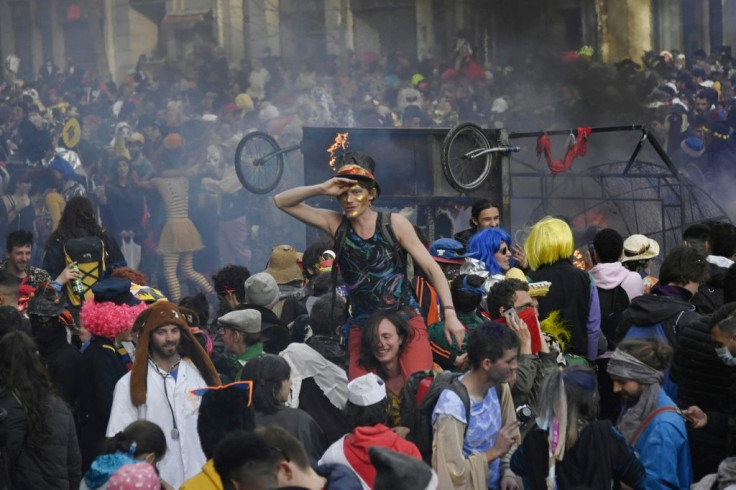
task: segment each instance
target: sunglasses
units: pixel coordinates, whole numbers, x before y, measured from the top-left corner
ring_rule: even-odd
[[[252,402],[253,382],[249,380],[245,381],[239,381],[219,386],[209,386],[196,389],[189,391],[190,395],[202,397],[209,392],[231,388],[248,391],[248,401],[246,406],[250,407]]]
[[[503,255],[507,254],[509,250],[507,246],[505,246],[499,249],[499,253],[503,254]]]

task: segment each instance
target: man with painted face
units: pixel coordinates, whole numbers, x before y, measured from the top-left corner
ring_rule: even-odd
[[[155,423],[162,428],[166,437],[167,452],[158,465],[161,477],[177,489],[186,480],[195,476],[206,462],[206,458],[201,448],[197,427],[197,411],[200,400],[192,400],[189,391],[205,386],[220,386],[219,377],[207,354],[192,334],[179,308],[168,301],[160,300],[141,313],[136,321],[143,321],[132,369],[116,383],[106,435],[112,438],[135,420],[147,420]]]
[[[666,370],[672,358],[673,350],[666,342],[645,338],[633,338],[622,341],[614,352],[606,369],[613,382],[614,392],[619,393],[625,407],[617,422],[617,427],[630,446],[638,453],[647,473],[646,489],[676,488],[684,490],[689,489],[693,479],[690,452],[685,424],[679,410],[671,398],[666,394],[661,385]]]
[[[370,315],[377,310],[399,310],[407,316],[412,327],[412,339],[401,357],[401,369],[407,377],[414,372],[431,368],[432,360],[426,325],[420,313],[400,258],[391,244],[393,240],[383,234],[392,229],[402,253],[409,253],[422,270],[426,272],[442,303],[445,316],[445,335],[448,341],[453,337],[462,346],[465,331],[455,312],[448,284],[440,268],[418,238],[410,222],[401,215],[394,213],[387,216],[390,222],[388,227],[383,224],[384,215],[373,210],[373,203],[380,194],[380,187],[374,176],[375,162],[368,154],[356,152],[346,152],[338,158],[336,176],[318,185],[298,187],[275,195],[274,200],[277,207],[305,223],[316,227],[335,237],[341,224],[346,221],[343,243],[335,243],[338,253],[335,261],[348,288],[352,315],[348,322],[349,379],[353,379],[368,372],[358,364],[360,348],[361,328]],[[320,195],[335,196],[344,213],[309,206],[303,201]]]

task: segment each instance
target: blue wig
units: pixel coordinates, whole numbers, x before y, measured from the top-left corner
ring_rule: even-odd
[[[494,254],[498,252],[503,241],[510,249],[512,244],[510,234],[501,228],[486,228],[473,235],[468,244],[467,250],[473,258],[480,260],[484,262],[488,271],[492,274],[504,273],[495,259]],[[513,259],[511,259],[510,266],[513,266]]]

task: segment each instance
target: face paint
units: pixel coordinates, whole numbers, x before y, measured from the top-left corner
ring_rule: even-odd
[[[362,214],[367,209],[370,207],[370,192],[361,186],[356,184],[338,197],[338,199],[345,213],[348,218],[354,218]]]

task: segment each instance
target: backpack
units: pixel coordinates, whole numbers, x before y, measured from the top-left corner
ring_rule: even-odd
[[[63,247],[66,265],[75,261],[82,275],[81,279],[84,289],[83,294],[79,295],[74,292],[72,286],[73,280],[66,283],[67,295],[72,306],[80,306],[84,300],[93,296],[92,286],[101,280],[106,268],[106,251],[104,241],[100,238],[96,236],[89,236],[87,237],[67,239]]]
[[[448,371],[443,371],[436,373],[429,370],[414,373],[408,378],[403,391],[401,409],[401,425],[410,429],[407,439],[415,444],[421,452],[424,461],[431,465],[433,435],[432,416],[435,406],[440,395],[445,389],[449,389],[458,395],[462,401],[465,409],[466,417],[470,418],[470,398],[465,386],[460,382],[459,378],[463,373]],[[466,423],[463,438],[467,433],[468,427]]]
[[[623,311],[628,307],[630,303],[628,295],[621,285],[617,285],[614,289],[607,289],[597,288],[599,298],[601,321],[600,328],[608,341],[611,349],[615,345],[612,341],[616,338],[616,330],[621,321]]]
[[[440,309],[440,303],[436,291],[426,278],[418,274],[412,282],[414,283],[414,294],[417,299],[421,311],[427,327],[441,320]]]

